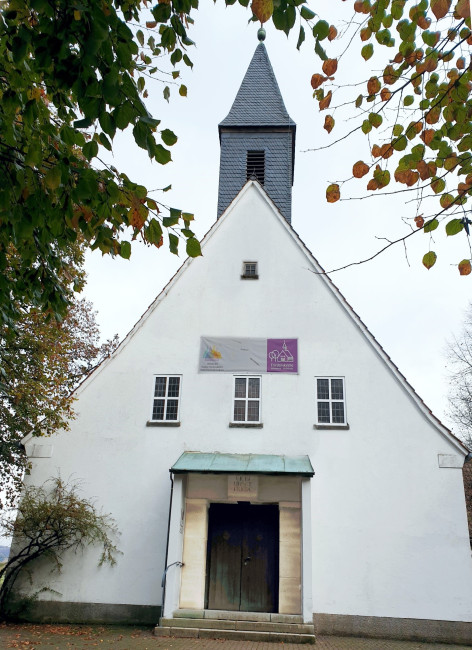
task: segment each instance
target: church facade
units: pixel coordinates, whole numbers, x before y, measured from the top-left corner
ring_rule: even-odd
[[[216,636],[238,629],[238,622],[286,624],[313,626],[318,632],[472,642],[472,567],[461,469],[469,452],[430,412],[318,264],[291,226],[291,204],[296,128],[285,107],[263,42],[257,48],[231,110],[219,126],[221,153],[218,218],[202,243],[203,258],[187,260],[114,353],[77,389],[76,416],[69,430],[45,439],[26,438],[24,444],[33,466],[27,484],[40,484],[57,473],[82,479],[83,490],[114,516],[121,533],[117,566],[97,568],[97,549],[65,556],[62,573],[52,575],[46,567],[36,568],[32,590],[47,583],[57,594],[41,593],[32,611],[36,620],[163,622],[159,632],[197,636],[205,629]],[[276,634],[267,628],[248,627],[258,634]]]

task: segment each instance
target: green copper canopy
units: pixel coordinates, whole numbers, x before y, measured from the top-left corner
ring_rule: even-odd
[[[219,473],[289,475],[297,475],[307,477],[311,477],[315,474],[308,455],[296,456],[253,454],[234,454],[218,453],[184,452],[170,469],[171,473],[186,473],[190,472],[207,473]]]

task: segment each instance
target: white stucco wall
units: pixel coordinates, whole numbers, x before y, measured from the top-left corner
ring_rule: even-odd
[[[312,263],[256,186],[249,184],[206,240],[202,258],[192,261],[113,357],[81,387],[76,404],[77,417],[69,431],[52,437],[53,457],[34,459],[30,482],[38,483],[57,473],[82,479],[85,492],[115,516],[122,534],[118,545],[123,552],[115,569],[96,568],[96,551],[68,558],[60,578],[47,575],[47,582],[70,601],[142,604],[160,604],[170,490],[169,469],[183,451],[309,455],[316,474],[311,481],[312,594],[314,612],[472,621],[472,571],[461,472],[459,468],[439,468],[438,454],[463,455],[457,447],[434,427],[315,270]],[[201,335],[242,337],[299,338],[299,375],[262,375],[262,429],[228,428],[232,413],[232,373],[197,373]],[[315,430],[314,376],[344,376],[349,430]],[[145,427],[151,413],[154,374],[182,374],[181,427]],[[240,279],[243,260],[258,260],[260,280],[247,282]]]

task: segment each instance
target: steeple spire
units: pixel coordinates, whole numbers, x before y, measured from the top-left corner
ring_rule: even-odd
[[[229,113],[219,125],[220,142],[221,146],[218,216],[225,210],[249,178],[255,177],[261,184],[285,217],[290,223],[291,215],[291,188],[293,181],[294,151],[296,126],[287,111],[264,44],[262,34],[258,35],[261,41],[256,49]]]

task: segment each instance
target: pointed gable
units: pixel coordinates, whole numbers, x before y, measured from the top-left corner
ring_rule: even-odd
[[[220,123],[219,127],[228,127],[257,126],[261,127],[276,126],[295,127],[295,124],[288,114],[264,44],[260,43],[257,47],[229,113],[225,119]]]

